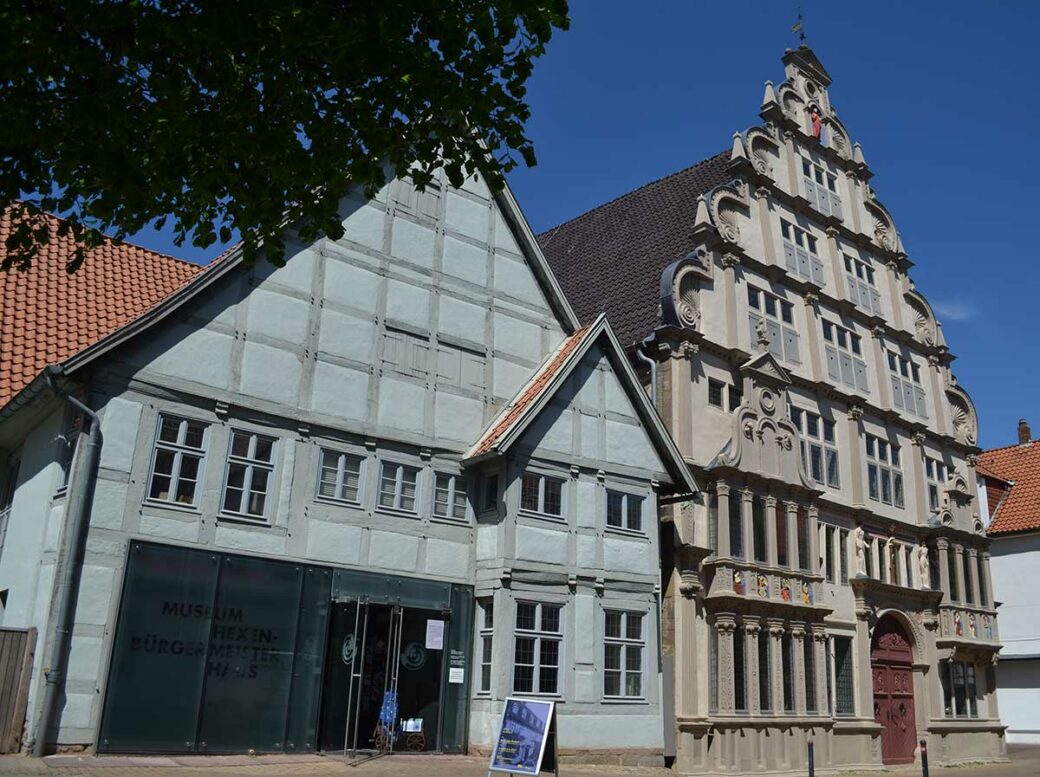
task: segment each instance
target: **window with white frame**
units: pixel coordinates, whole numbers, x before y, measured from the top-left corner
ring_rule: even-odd
[[[643,514],[644,498],[638,495],[612,490],[607,490],[607,516],[606,525],[611,528],[632,530],[641,533],[643,525]]]
[[[870,499],[900,508],[904,507],[904,494],[900,452],[899,446],[867,433],[865,441],[868,477],[868,495]]]
[[[748,284],[749,319],[751,340],[753,348],[759,339],[759,334],[763,327],[768,340],[768,350],[775,358],[796,364],[800,364],[799,336],[793,322],[793,305],[770,293]]]
[[[869,392],[867,367],[863,355],[862,341],[859,335],[845,327],[822,318],[822,326],[828,375],[830,379],[843,384],[852,389],[864,392]]]
[[[151,477],[148,494],[150,500],[193,506],[197,504],[198,484],[206,452],[209,425],[201,422],[163,414],[159,418],[153,457]]]
[[[823,418],[817,414],[791,406],[790,413],[792,423],[799,429],[801,461],[806,472],[814,481],[832,488],[840,488],[838,449],[836,445],[836,433],[834,421]]]
[[[819,258],[817,251],[817,240],[810,232],[795,225],[781,218],[781,230],[787,269],[793,274],[811,282],[821,287],[825,285],[823,262]]]
[[[881,297],[875,283],[875,270],[869,261],[843,253],[843,257],[849,295],[853,303],[868,313],[880,316],[884,315],[881,304]]]
[[[929,504],[930,511],[934,512],[939,509],[941,502],[941,490],[944,486],[948,475],[948,471],[946,465],[941,460],[925,455],[925,466]]]
[[[927,419],[926,397],[921,378],[920,368],[912,359],[906,358],[894,350],[887,349],[887,357],[893,396],[893,402],[896,407],[921,418]]]
[[[322,448],[321,455],[318,494],[320,498],[358,504],[360,500],[360,489],[363,458],[357,455]]]
[[[275,438],[249,432],[232,430],[223,498],[223,512],[251,518],[261,518],[265,516],[269,490],[273,474],[273,459]]]
[[[642,672],[645,643],[643,623],[644,619],[643,614],[636,612],[613,610],[604,610],[605,623],[604,634],[604,697],[641,698],[643,695]]]
[[[527,693],[556,695],[561,692],[559,676],[562,640],[561,605],[519,601],[516,604],[516,613],[514,643],[513,689],[515,693]]]
[[[388,461],[382,461],[380,468],[380,483],[378,507],[416,513],[416,497],[418,489],[419,468]]]
[[[493,622],[494,610],[493,599],[489,597],[485,599],[478,599],[478,638],[479,646],[478,651],[480,671],[478,693],[490,693],[492,681],[493,651]]]
[[[563,480],[545,475],[532,472],[525,472],[522,477],[521,490],[521,509],[527,511],[555,517],[562,517],[562,500]]]
[[[707,382],[708,390],[708,404],[721,410],[735,412],[739,407],[742,401],[742,392],[737,387],[709,377]]]
[[[832,215],[836,218],[842,219],[842,212],[841,201],[837,193],[836,176],[821,166],[803,157],[802,162],[803,181],[806,189],[806,196],[811,206],[816,210],[825,215]]]
[[[466,482],[461,476],[444,473],[436,473],[435,480],[433,511],[434,516],[459,520],[464,520],[467,515],[467,503]]]
[[[944,701],[944,712],[946,717],[967,717],[974,718],[978,717],[978,712],[976,690],[976,675],[974,663],[951,660],[941,660],[939,668]]]

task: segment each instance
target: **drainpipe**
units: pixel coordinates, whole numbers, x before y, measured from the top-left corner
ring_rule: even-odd
[[[635,356],[640,360],[649,365],[650,373],[651,393],[651,397],[653,405],[657,410],[657,368],[656,361],[646,354],[646,350],[652,340],[652,335],[645,339],[636,347]]]
[[[46,754],[47,736],[58,717],[73,627],[84,552],[95,485],[101,445],[100,421],[97,414],[58,385],[56,378],[64,373],[59,365],[48,365],[44,372],[47,385],[59,397],[88,418],[90,425],[87,442],[82,452],[82,465],[77,467],[75,479],[69,484],[67,512],[68,541],[62,544],[58,561],[60,578],[57,594],[58,601],[57,618],[54,624],[49,654],[45,656],[45,681],[44,692],[33,744],[32,755],[39,758]],[[79,474],[84,478],[81,486]]]

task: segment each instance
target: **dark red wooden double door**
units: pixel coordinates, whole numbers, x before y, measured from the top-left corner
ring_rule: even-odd
[[[882,759],[884,764],[904,764],[913,762],[916,743],[916,732],[912,666],[912,650],[905,631],[892,616],[886,616],[879,621],[874,632],[871,649],[871,663],[875,721],[884,728],[881,735]]]

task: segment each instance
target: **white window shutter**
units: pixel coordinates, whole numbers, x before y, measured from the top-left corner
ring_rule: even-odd
[[[869,392],[869,386],[867,374],[867,368],[865,362],[860,359],[854,359],[855,381],[855,387],[859,390],[865,393]]]
[[[896,407],[900,409],[904,409],[904,403],[901,382],[897,376],[891,374],[890,379],[892,388],[893,402]]]
[[[880,293],[875,289],[870,288],[869,291],[871,308],[876,315],[883,316]]]
[[[806,191],[806,196],[811,206],[815,209],[819,208],[818,200],[815,183],[806,178],[804,179]]]
[[[903,381],[903,396],[905,409],[909,412],[916,412],[916,398],[914,392],[914,387],[909,382]]]
[[[787,327],[783,327],[784,350],[787,361],[797,364],[801,364],[799,349],[799,339],[796,331]]]
[[[859,284],[856,278],[851,275],[846,275],[848,285],[850,300],[858,307],[863,304],[860,299],[859,290]]]
[[[766,323],[769,342],[768,351],[777,358],[782,360],[784,358],[781,328],[779,324],[773,321],[767,321]]]
[[[816,257],[812,255],[811,259],[812,281],[821,287],[825,285],[824,272],[824,267],[822,262]]]
[[[917,412],[920,417],[926,419],[928,418],[928,412],[927,414],[925,391],[921,388],[915,387],[914,392],[916,396]]]
[[[749,314],[750,346],[751,352],[757,351],[758,336],[758,332],[757,332],[759,324],[762,320],[762,317],[754,313]]]
[[[797,274],[798,268],[794,244],[785,241],[784,246],[785,260],[788,270]]]
[[[841,380],[838,355],[837,350],[832,346],[825,346],[828,376],[832,380],[837,381]]]
[[[855,378],[851,355],[843,352],[839,354],[839,360],[841,372],[841,381],[849,387],[855,387]]]
[[[807,279],[811,279],[811,267],[808,252],[804,249],[799,247],[796,252],[798,261],[798,274]]]
[[[834,193],[830,193],[831,207],[831,212],[833,216],[840,220],[843,220],[843,213],[840,198]]]

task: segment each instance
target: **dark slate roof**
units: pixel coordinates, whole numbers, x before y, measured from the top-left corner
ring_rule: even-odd
[[[691,234],[699,195],[734,178],[728,169],[731,151],[726,151],[690,167],[650,183],[540,234],[538,241],[568,299],[582,323],[592,322],[602,311],[606,313],[621,343],[627,348],[649,335],[658,323],[658,300],[661,271],[670,263],[683,256],[695,247]]]

